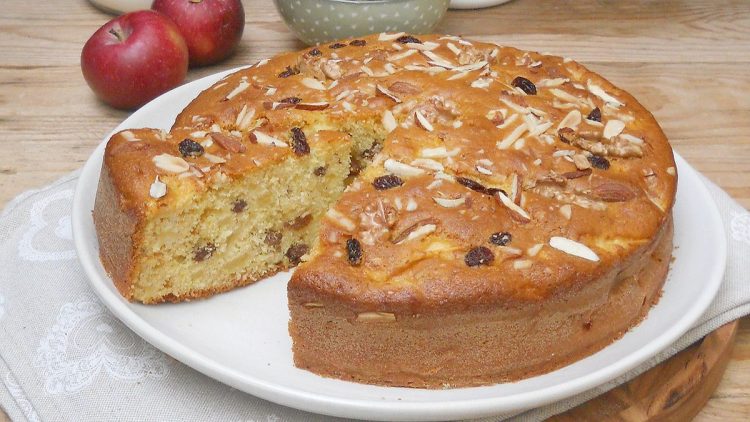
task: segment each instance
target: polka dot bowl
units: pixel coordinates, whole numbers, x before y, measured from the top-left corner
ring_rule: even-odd
[[[448,8],[450,0],[274,0],[277,8],[290,30],[301,40],[310,45],[324,43],[332,40],[360,36],[372,33],[387,32],[427,33],[432,31],[443,18]]]

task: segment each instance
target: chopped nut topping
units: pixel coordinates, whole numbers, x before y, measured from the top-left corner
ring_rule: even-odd
[[[607,93],[600,87],[594,84],[589,81],[588,86],[588,90],[593,94],[600,98],[607,103],[615,107],[619,107],[625,105],[617,99]]]
[[[208,134],[216,143],[226,150],[235,153],[242,153],[246,151],[246,148],[239,138],[232,136],[226,135],[222,133],[216,132],[212,132]]]
[[[534,257],[540,252],[544,245],[543,243],[539,243],[527,249],[527,253],[530,257]]]
[[[559,211],[566,219],[570,220],[572,216],[572,208],[570,204],[566,204],[562,205],[559,209]]]
[[[390,34],[384,32],[379,34],[378,41],[392,41],[397,39],[406,34],[403,32],[394,33]]]
[[[384,163],[385,170],[397,176],[406,177],[411,177],[419,175],[424,174],[424,170],[413,166],[402,163],[393,159],[387,159]]]
[[[392,92],[388,89],[378,84],[376,86],[376,94],[384,97],[388,98],[397,103],[401,103],[402,102],[400,98],[399,98]]]
[[[625,123],[619,120],[608,120],[604,128],[603,135],[605,138],[610,139],[618,135],[622,132],[625,127]]]
[[[136,142],[141,140],[135,136],[131,131],[124,131],[120,132],[120,134],[126,141],[131,142]]]
[[[152,160],[156,167],[160,169],[168,172],[177,173],[181,173],[189,170],[190,166],[184,159],[164,153],[153,157]]]
[[[453,199],[447,198],[433,197],[432,199],[439,205],[446,208],[453,208],[458,207],[462,205],[466,202],[466,198],[462,197],[457,198]]]
[[[561,120],[557,127],[558,129],[565,128],[577,129],[580,124],[582,120],[582,116],[579,110],[575,109],[569,112],[563,120]]]
[[[166,195],[167,189],[167,185],[160,181],[158,174],[152,184],[151,184],[149,192],[150,196],[155,199],[158,199]]]
[[[397,125],[395,118],[390,110],[385,110],[382,117],[382,123],[387,132],[391,132],[396,129]]]
[[[530,221],[531,219],[528,213],[524,210],[518,205],[517,205],[505,195],[502,191],[498,191],[496,194],[502,204],[504,205],[520,217],[521,217],[522,221]]]
[[[666,170],[667,174],[674,176],[676,173],[675,168],[673,167],[668,167]]]
[[[332,222],[342,228],[352,233],[356,228],[355,223],[345,215],[333,208],[330,208],[326,213],[326,217]]]
[[[605,182],[598,185],[592,189],[591,194],[596,198],[605,202],[625,202],[634,199],[636,196],[632,189],[625,185],[617,182]]]
[[[236,88],[231,91],[225,98],[226,100],[230,100],[234,97],[247,89],[250,85],[245,79],[242,79]]]
[[[586,170],[591,168],[591,164],[588,159],[584,154],[575,154],[572,158],[574,164],[578,170]]]
[[[302,79],[301,83],[305,86],[311,89],[318,90],[325,90],[327,89],[325,85],[317,79],[307,77]]]
[[[254,134],[256,142],[263,145],[268,145],[278,147],[288,147],[288,144],[276,138],[256,130],[257,131],[251,132]]]
[[[415,113],[416,121],[418,125],[419,126],[423,129],[431,133],[434,129],[432,125],[419,110],[416,110]]]
[[[583,244],[564,237],[554,236],[549,241],[550,246],[565,253],[595,262],[599,261],[598,255],[592,250]]]

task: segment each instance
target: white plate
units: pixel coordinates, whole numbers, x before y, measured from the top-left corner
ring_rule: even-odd
[[[288,318],[286,286],[290,273],[280,274],[252,285],[207,299],[187,303],[150,306],[129,303],[120,296],[99,261],[97,240],[92,218],[92,212],[105,142],[101,143],[83,168],[74,198],[73,229],[78,256],[93,288],[114,315],[151,344],[196,370],[245,392],[290,407],[334,416],[391,420],[423,420],[473,418],[537,407],[575,394],[609,381],[656,354],[681,336],[705,310],[715,296],[724,272],[726,257],[725,235],[717,208],[694,170],[681,158],[677,157],[680,182],[674,211],[676,258],[661,299],[644,321],[619,340],[596,354],[554,372],[517,382],[484,387],[443,390],[427,390],[372,386],[324,378],[293,367],[287,326]],[[225,75],[228,71],[187,84],[161,96],[134,113],[116,129],[146,127],[169,128],[178,112],[201,91]]]

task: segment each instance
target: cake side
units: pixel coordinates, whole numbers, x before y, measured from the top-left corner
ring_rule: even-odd
[[[584,289],[555,296],[546,301],[507,302],[479,306],[464,302],[462,312],[434,308],[412,309],[408,312],[359,311],[318,291],[290,287],[289,294],[291,316],[290,333],[292,337],[295,365],[324,376],[372,384],[426,388],[466,387],[513,381],[552,371],[596,352],[622,336],[628,329],[639,323],[658,300],[671,259],[672,243],[672,223],[670,219],[653,241],[627,262],[611,268],[606,274],[588,283]],[[303,268],[299,269],[299,278],[314,277]]]

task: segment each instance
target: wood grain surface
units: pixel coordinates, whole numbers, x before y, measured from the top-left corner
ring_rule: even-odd
[[[572,57],[634,94],[657,117],[677,152],[746,207],[750,206],[750,12],[750,0],[625,1],[587,0],[516,0],[505,5],[481,11],[450,11],[437,31]],[[80,51],[87,38],[110,17],[82,0],[38,2],[26,0],[4,0],[0,1],[0,171],[0,207],[21,192],[48,183],[80,167],[103,137],[130,113],[111,109],[97,100],[85,84],[79,69]],[[247,25],[240,48],[232,58],[218,65],[190,70],[188,81],[266,57],[281,51],[302,48],[281,21],[270,0],[245,0]],[[750,319],[742,319],[726,373],[696,421],[748,420],[750,413]]]

